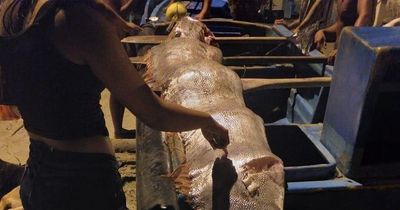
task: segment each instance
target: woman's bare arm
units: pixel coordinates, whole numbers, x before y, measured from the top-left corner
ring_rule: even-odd
[[[356,21],[354,26],[356,27],[369,26],[372,24],[373,8],[373,2],[370,0],[358,0],[357,10],[358,14],[358,17]]]
[[[298,19],[297,19],[291,23],[292,24],[287,25],[288,29],[292,30],[298,27],[301,22],[299,17]]]
[[[318,7],[321,3],[321,0],[316,0],[312,6],[310,10],[306,15],[306,16],[302,22],[301,20],[301,23],[296,27],[299,29],[301,29],[303,26],[308,24],[312,16],[315,12]]]
[[[181,106],[163,101],[150,90],[131,63],[119,39],[115,25],[100,13],[94,9],[84,5],[77,5],[57,15],[56,22],[57,24],[54,33],[54,43],[64,56],[72,61],[89,65],[96,76],[103,81],[105,85],[121,103],[122,103],[134,114],[148,125],[156,129],[166,131],[184,131],[202,128],[205,133],[217,136],[219,141],[219,146],[226,145],[229,140],[227,130],[214,121],[209,114],[185,108]]]
[[[336,34],[338,26],[339,26],[339,21],[337,20],[334,24],[324,29],[319,30],[315,35],[314,40],[315,45],[316,43],[316,48],[319,49],[324,46],[326,45],[326,35],[329,34],[329,35]]]
[[[211,6],[212,0],[203,0],[203,3],[202,8],[199,14],[197,15],[196,16],[197,19],[201,20],[205,18],[209,12]]]
[[[384,25],[384,27],[394,27],[400,25],[400,18],[397,18]]]

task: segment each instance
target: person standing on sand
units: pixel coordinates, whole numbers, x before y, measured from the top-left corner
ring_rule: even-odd
[[[123,8],[131,1],[123,0],[2,0],[0,7],[0,64],[6,80],[10,93],[19,109],[30,139],[30,150],[25,173],[22,179],[20,194],[24,210],[65,210],[69,209],[126,210],[126,204],[121,178],[118,172],[118,166],[99,103],[100,95],[105,86],[125,106],[142,121],[151,127],[158,130],[176,132],[200,129],[213,148],[225,148],[229,143],[228,130],[215,121],[210,114],[185,108],[162,100],[147,86],[130,61],[120,41],[121,29],[128,30],[137,29],[135,25],[125,22],[114,8]]]

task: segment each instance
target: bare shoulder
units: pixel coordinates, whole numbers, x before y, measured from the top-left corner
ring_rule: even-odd
[[[63,8],[56,14],[55,19],[55,24],[54,26],[55,30],[61,30],[66,33],[70,35],[79,35],[80,38],[85,38],[87,34],[89,36],[94,36],[100,32],[109,31],[116,31],[116,28],[102,13],[91,6],[83,3],[79,4],[65,8]]]
[[[107,37],[117,33],[116,27],[99,11],[87,4],[79,4],[60,9],[54,17],[54,29],[52,35],[52,41],[57,48],[66,58],[75,63],[84,64],[85,62],[85,57],[89,56],[88,52],[92,51],[100,42],[104,41]]]

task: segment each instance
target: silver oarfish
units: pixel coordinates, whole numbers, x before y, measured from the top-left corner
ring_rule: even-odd
[[[186,107],[210,113],[216,121],[229,130],[230,142],[227,148],[229,156],[223,157],[220,151],[214,150],[203,136],[200,130],[179,133],[175,134],[183,141],[184,155],[185,160],[181,167],[186,167],[179,176],[187,177],[188,182],[177,182],[177,185],[189,185],[185,186],[177,186],[178,189],[188,189],[179,191],[186,195],[188,201],[194,209],[205,210],[229,209],[240,210],[283,210],[284,190],[284,174],[282,161],[272,153],[266,139],[263,120],[244,105],[242,82],[236,73],[221,64],[222,58],[222,53],[214,43],[214,36],[204,24],[196,20],[186,17],[177,22],[166,42],[152,48],[147,55],[147,70],[145,78],[151,88],[161,91],[163,99],[174,102]]]

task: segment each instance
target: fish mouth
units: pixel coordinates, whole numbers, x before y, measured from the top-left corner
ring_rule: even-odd
[[[194,19],[190,17],[184,17],[177,21],[171,21],[171,22],[167,28],[167,30],[170,34],[169,35],[168,40],[170,40],[174,38],[190,38],[195,39],[212,46],[218,47],[215,36],[212,32],[205,24],[198,20]]]

